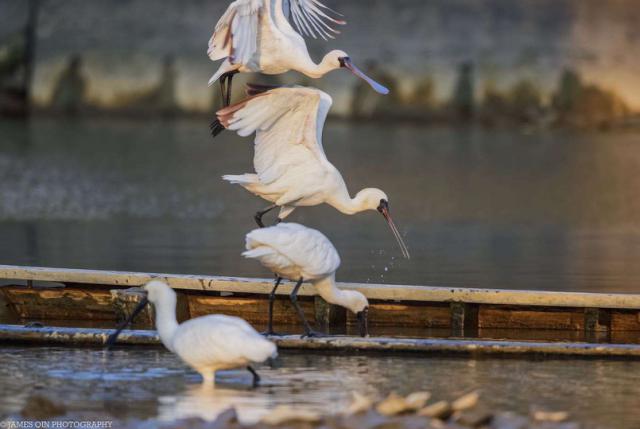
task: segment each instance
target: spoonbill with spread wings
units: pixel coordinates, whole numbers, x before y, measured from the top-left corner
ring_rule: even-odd
[[[339,32],[332,27],[346,23],[342,20],[332,16],[338,14],[317,0],[237,0],[232,2],[217,24],[208,45],[208,57],[214,61],[225,59],[209,82],[209,86],[220,80],[222,96],[225,106],[230,104],[232,82],[233,75],[237,73],[258,72],[271,75],[280,74],[293,70],[300,72],[311,78],[319,78],[333,70],[345,68],[366,81],[373,89],[382,94],[387,94],[389,90],[366,75],[353,64],[348,54],[340,50],[334,50],[325,55],[321,62],[317,64],[311,59],[304,39],[289,23],[287,15],[291,15],[292,21],[301,33],[314,38],[320,37],[327,40]]]
[[[389,199],[382,190],[375,188],[363,189],[352,198],[340,173],[328,160],[322,147],[322,135],[324,123],[332,103],[329,95],[317,89],[296,86],[272,89],[255,95],[217,112],[217,123],[212,128],[224,128],[235,131],[243,138],[256,132],[254,162],[255,174],[225,175],[223,179],[234,184],[239,184],[252,193],[273,203],[269,207],[256,213],[255,220],[260,227],[264,226],[262,219],[264,214],[279,207],[278,222],[282,221],[298,207],[319,205],[325,203],[348,215],[370,210],[378,211],[386,220],[397,241],[404,256],[409,259],[409,252],[390,214]],[[260,91],[250,87],[250,94]]]

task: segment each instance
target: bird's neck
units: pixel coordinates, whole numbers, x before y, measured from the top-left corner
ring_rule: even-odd
[[[333,195],[332,197],[327,203],[335,208],[342,213],[350,215],[366,210],[364,206],[364,199],[360,193],[355,196],[357,197],[351,198],[347,190],[346,185],[342,187],[341,186],[341,190]]]
[[[333,64],[329,55],[325,55],[322,61],[318,64],[315,64],[309,57],[309,61],[304,65],[303,72],[307,76],[315,79],[320,78],[331,71],[336,69],[336,66]]]
[[[172,342],[173,337],[178,327],[178,323],[176,317],[176,297],[170,297],[173,299],[168,299],[164,301],[161,301],[155,304],[156,329],[162,342],[169,350],[173,351]]]
[[[346,303],[344,301],[345,297],[343,291],[336,287],[335,282],[335,274],[333,274],[324,278],[312,281],[313,284],[321,297],[326,301],[331,304],[338,305],[343,305]]]

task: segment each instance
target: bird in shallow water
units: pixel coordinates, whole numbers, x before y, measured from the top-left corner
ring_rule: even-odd
[[[114,345],[120,333],[149,302],[155,306],[156,328],[162,342],[167,349],[176,354],[186,363],[202,375],[204,384],[215,385],[215,371],[244,367],[252,374],[254,387],[258,385],[260,377],[250,364],[264,362],[277,356],[276,345],[262,336],[244,320],[236,317],[220,315],[211,315],[195,318],[178,325],[176,317],[176,308],[177,300],[176,293],[166,284],[155,279],[142,287],[146,295],[131,314],[108,339],[106,344],[108,348]]]
[[[245,137],[255,132],[254,174],[224,175],[222,179],[242,186],[250,192],[271,202],[270,206],[256,213],[255,218],[257,224],[263,228],[262,216],[272,210],[280,207],[278,222],[282,221],[298,207],[328,204],[345,214],[350,215],[369,210],[378,211],[386,220],[399,245],[404,257],[409,258],[409,252],[390,214],[389,199],[384,191],[376,188],[363,189],[352,198],[339,170],[330,163],[325,154],[322,143],[322,136],[325,120],[332,104],[331,96],[317,89],[296,86],[278,88],[262,91],[260,87],[249,86],[251,97],[217,112],[218,119],[214,128],[232,130]]]
[[[231,100],[232,78],[237,73],[258,72],[271,75],[280,74],[293,70],[300,72],[311,78],[319,78],[333,70],[345,68],[368,83],[374,90],[382,94],[387,94],[389,90],[369,77],[355,66],[346,52],[338,50],[334,50],[325,55],[321,62],[317,64],[311,59],[304,39],[290,24],[288,18],[290,13],[292,21],[301,33],[314,38],[320,37],[326,40],[339,33],[333,26],[347,24],[342,20],[332,16],[338,14],[317,0],[237,0],[232,2],[217,24],[208,46],[208,57],[214,61],[225,59],[218,70],[210,79],[209,86],[219,80],[224,104],[229,105]]]
[[[335,281],[335,273],[340,265],[340,258],[335,248],[325,235],[316,230],[294,223],[280,223],[278,225],[254,230],[246,235],[246,250],[242,256],[259,260],[266,267],[276,274],[277,278],[269,297],[269,312],[267,334],[273,335],[273,308],[276,291],[283,278],[297,282],[290,296],[291,301],[303,324],[305,331],[304,336],[316,336],[323,335],[311,329],[297,301],[297,294],[304,280],[309,281],[324,300],[331,304],[342,306],[355,314],[358,321],[360,336],[368,336],[368,300],[362,293],[352,290],[342,290],[337,287]]]

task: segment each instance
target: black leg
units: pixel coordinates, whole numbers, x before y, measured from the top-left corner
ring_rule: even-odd
[[[276,291],[282,280],[282,277],[277,277],[275,284],[269,296],[269,302],[268,325],[267,330],[263,335],[277,335],[273,330],[273,309],[276,296]]]
[[[253,380],[252,384],[254,388],[258,387],[261,379],[257,372],[250,366],[247,366],[247,370],[252,374],[253,378]]]
[[[300,307],[297,301],[297,295],[300,288],[303,282],[303,278],[300,278],[293,290],[290,296],[291,301],[298,314],[300,319],[302,322],[304,327],[305,333],[302,337],[316,337],[323,335],[312,330],[304,315],[303,311]]]
[[[260,228],[264,228],[265,226],[263,222],[262,221],[262,217],[269,212],[277,207],[276,205],[272,205],[264,210],[256,212],[254,218],[257,224]]]
[[[221,96],[223,107],[226,107],[225,102],[226,98],[225,89],[225,83],[227,75],[225,74],[223,74],[219,79],[220,88]]]
[[[233,77],[235,73],[230,73],[227,78],[227,83],[226,88],[227,86],[226,93],[226,106],[228,106],[231,104],[232,88],[232,83]]]

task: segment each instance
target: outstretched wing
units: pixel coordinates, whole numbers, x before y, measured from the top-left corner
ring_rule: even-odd
[[[208,55],[214,61],[229,57],[233,64],[247,64],[255,53],[258,45],[258,35],[259,19],[264,7],[264,0],[236,0],[229,5],[226,11],[217,24],[214,32],[209,42]]]
[[[256,132],[254,166],[261,183],[270,184],[286,174],[304,167],[308,169],[328,162],[323,150],[321,140],[324,123],[333,100],[329,95],[317,89],[301,87],[283,87],[261,93],[217,112],[219,122],[227,129],[236,131],[239,135],[245,137]]]
[[[286,3],[289,3],[290,13],[291,19],[299,32],[309,37],[315,38],[320,37],[325,40],[330,39],[335,39],[334,35],[341,33],[333,27],[336,25],[346,25],[345,21],[330,15],[334,15],[338,17],[343,16],[317,0],[289,0],[283,5],[286,9]]]
[[[340,265],[340,258],[335,248],[328,238],[318,231],[296,223],[281,223],[275,226],[253,230],[246,237],[246,245],[247,251],[242,254],[246,257],[259,259],[266,266],[274,271],[283,270],[296,266],[309,275],[316,277],[329,275],[337,270]]]

